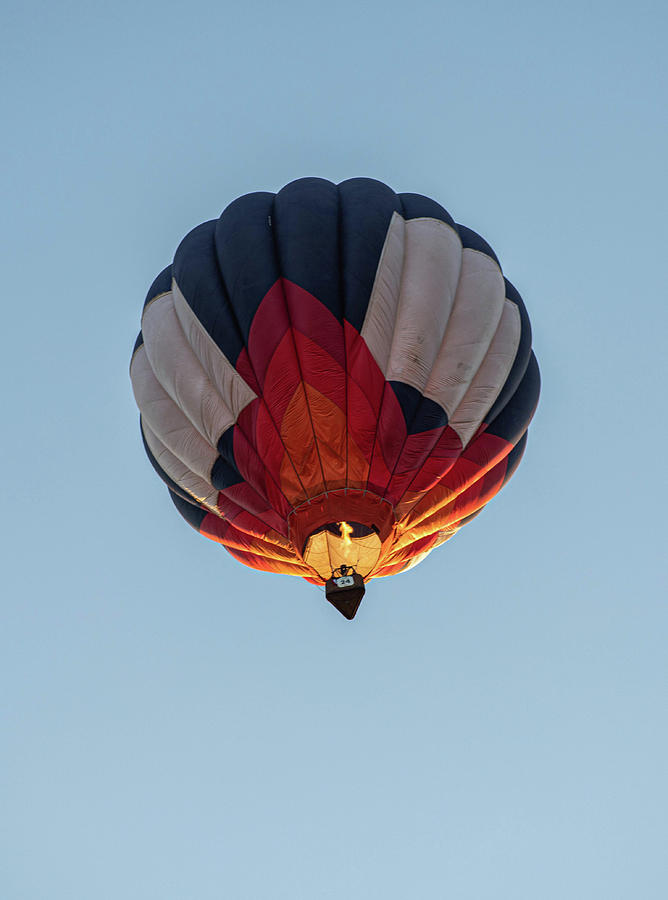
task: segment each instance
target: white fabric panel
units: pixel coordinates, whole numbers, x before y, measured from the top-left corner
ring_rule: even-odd
[[[521,330],[521,320],[519,310],[515,304],[506,299],[504,302],[502,315],[497,329],[482,363],[457,408],[450,419],[449,424],[459,435],[465,448],[479,427],[488,411],[496,400],[511,370],[519,345]]]
[[[232,414],[235,423],[241,411],[257,396],[235,369],[216,344],[192,311],[175,280],[172,280],[172,293],[175,311],[187,340],[197,358],[222,399],[223,403]]]
[[[169,451],[201,478],[210,484],[210,473],[218,455],[217,450],[202,437],[158,381],[152,369],[144,344],[138,349],[133,358],[130,373],[136,401],[144,421]]]
[[[392,217],[377,270],[372,291],[361,332],[362,337],[382,372],[385,373],[390,355],[397,308],[399,302],[404,255],[404,237],[406,224],[403,218],[396,211]]]
[[[443,407],[450,416],[457,408],[482,362],[499,323],[505,302],[505,286],[501,270],[495,261],[484,253],[466,247],[463,251],[459,281],[451,314],[438,355],[423,393]]]
[[[220,517],[220,511],[216,508],[218,492],[208,483],[196,475],[180,460],[168,450],[144,420],[142,428],[147,443],[156,460],[164,472],[188,494]]]
[[[172,293],[168,293],[148,304],[142,318],[142,332],[147,355],[156,378],[194,426],[210,445],[215,446],[222,433],[235,423],[233,413],[224,403],[219,393],[208,377],[187,340],[175,311]]]
[[[422,391],[426,384],[439,351],[453,305],[458,283],[462,258],[462,245],[458,234],[450,225],[432,218],[411,219],[405,224],[404,247],[404,261],[389,362],[385,371],[385,379],[400,381]]]

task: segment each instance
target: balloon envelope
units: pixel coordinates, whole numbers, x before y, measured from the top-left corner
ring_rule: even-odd
[[[514,472],[524,451],[527,429],[538,400],[539,379],[527,313],[519,294],[503,275],[495,253],[479,235],[456,222],[437,202],[418,194],[397,194],[379,181],[359,178],[336,184],[309,177],[290,184],[277,193],[257,192],[237,199],[218,218],[196,227],[179,245],[172,264],[160,274],[148,292],[130,369],[146,452],[182,516],[202,534],[224,545],[235,558],[254,569],[298,575],[322,585],[344,566],[367,579],[398,573],[417,563],[481,511]]]

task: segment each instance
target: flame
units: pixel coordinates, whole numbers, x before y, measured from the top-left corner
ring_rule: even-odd
[[[345,545],[351,545],[352,541],[350,536],[354,530],[353,527],[346,522],[344,521],[339,523],[339,528],[341,536]]]

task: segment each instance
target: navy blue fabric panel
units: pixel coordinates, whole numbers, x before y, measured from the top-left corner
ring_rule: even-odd
[[[506,287],[506,297],[517,306],[520,314],[521,330],[519,344],[512,367],[500,393],[495,402],[485,417],[485,422],[490,422],[497,416],[515,392],[525,373],[530,357],[532,336],[530,322],[525,306],[519,293],[508,280],[504,279]]]
[[[406,423],[408,434],[414,434],[446,426],[448,422],[448,418],[444,409],[432,400],[423,396],[415,387],[396,381],[389,382],[400,404]]]
[[[230,362],[234,365],[244,345],[243,341],[220,274],[215,245],[215,232],[217,220],[213,220],[196,227],[183,240],[176,251],[173,267],[174,278],[189,305],[206,330]]]
[[[278,263],[281,275],[312,294],[341,322],[343,313],[339,279],[338,192],[336,185],[323,179],[315,178],[304,178],[291,183],[278,192],[274,201],[272,219]]]
[[[171,290],[172,274],[172,265],[169,265],[156,277],[148,291],[144,304],[144,307],[154,298]]]
[[[244,341],[247,341],[253,318],[263,298],[279,277],[274,244],[273,221],[273,211],[274,193],[258,192],[239,197],[226,208],[217,222],[215,230],[215,243],[219,267],[230,303]]]
[[[520,439],[508,455],[507,460],[507,468],[503,484],[505,484],[513,475],[520,463],[526,448],[528,435],[528,431],[525,431]]]
[[[201,525],[203,520],[208,513],[200,507],[192,504],[179,495],[170,490],[169,494],[177,510],[182,516],[195,530],[199,531]]]
[[[243,479],[237,469],[221,456],[219,456],[216,461],[211,471],[211,483],[216,490],[222,491],[243,481]]]
[[[432,199],[419,194],[407,193],[401,193],[399,196],[403,211],[403,215],[406,220],[417,218],[432,218],[442,221],[455,228],[457,227],[452,216],[439,203]]]
[[[447,426],[449,420],[447,413],[439,404],[427,397],[420,396],[419,402],[408,425],[408,434],[415,434],[426,431]]]
[[[220,457],[214,467],[219,466],[220,476],[230,479],[226,486],[230,486],[238,483],[244,480],[239,472],[234,455],[234,432],[235,426],[232,426],[223,432],[217,443],[217,449]],[[216,483],[212,481],[212,484],[222,490]]]
[[[244,480],[239,471],[236,464],[233,447],[234,439],[234,425],[225,431],[218,440],[217,448],[220,455],[213,466],[211,474],[211,483],[219,491],[240,483]]]
[[[138,349],[143,345],[144,341],[143,337],[143,333],[140,331],[134,345],[131,357],[132,358]]]
[[[527,427],[536,407],[540,391],[540,376],[537,362],[535,356],[531,353],[529,363],[518,387],[511,398],[500,412],[486,428],[487,432],[507,440],[515,445]]]
[[[463,247],[476,250],[485,254],[494,259],[501,269],[500,263],[495,253],[487,241],[474,231],[466,226],[457,223],[457,229],[459,232]]]
[[[143,446],[149,460],[153,468],[160,478],[172,492],[177,494],[183,498],[193,502],[187,493],[183,491],[177,483],[164,471],[155,458],[146,441],[140,417],[140,427]]]
[[[394,212],[401,214],[400,202],[393,190],[381,182],[368,178],[353,178],[338,185],[339,198],[340,260],[341,281],[344,297],[344,318],[359,332],[362,328],[383,248]]]

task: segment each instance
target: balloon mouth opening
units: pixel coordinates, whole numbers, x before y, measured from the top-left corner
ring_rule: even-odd
[[[325,493],[303,504],[292,512],[288,520],[290,540],[298,555],[320,581],[327,582],[341,566],[349,567],[366,580],[378,566],[392,543],[395,527],[394,510],[389,502],[369,492],[348,489]]]
[[[306,539],[301,555],[305,562],[325,580],[332,578],[337,573],[347,574],[348,569],[366,579],[376,565],[381,554],[382,544],[377,527],[357,522],[349,522],[342,520],[338,522],[329,522],[319,528]]]
[[[306,549],[306,545],[311,538],[316,535],[326,531],[329,535],[342,540],[344,545],[348,546],[352,545],[355,540],[375,534],[379,536],[379,529],[374,525],[368,525],[358,522],[348,522],[344,520],[337,522],[329,522],[314,531],[307,539],[302,550],[302,554]]]

